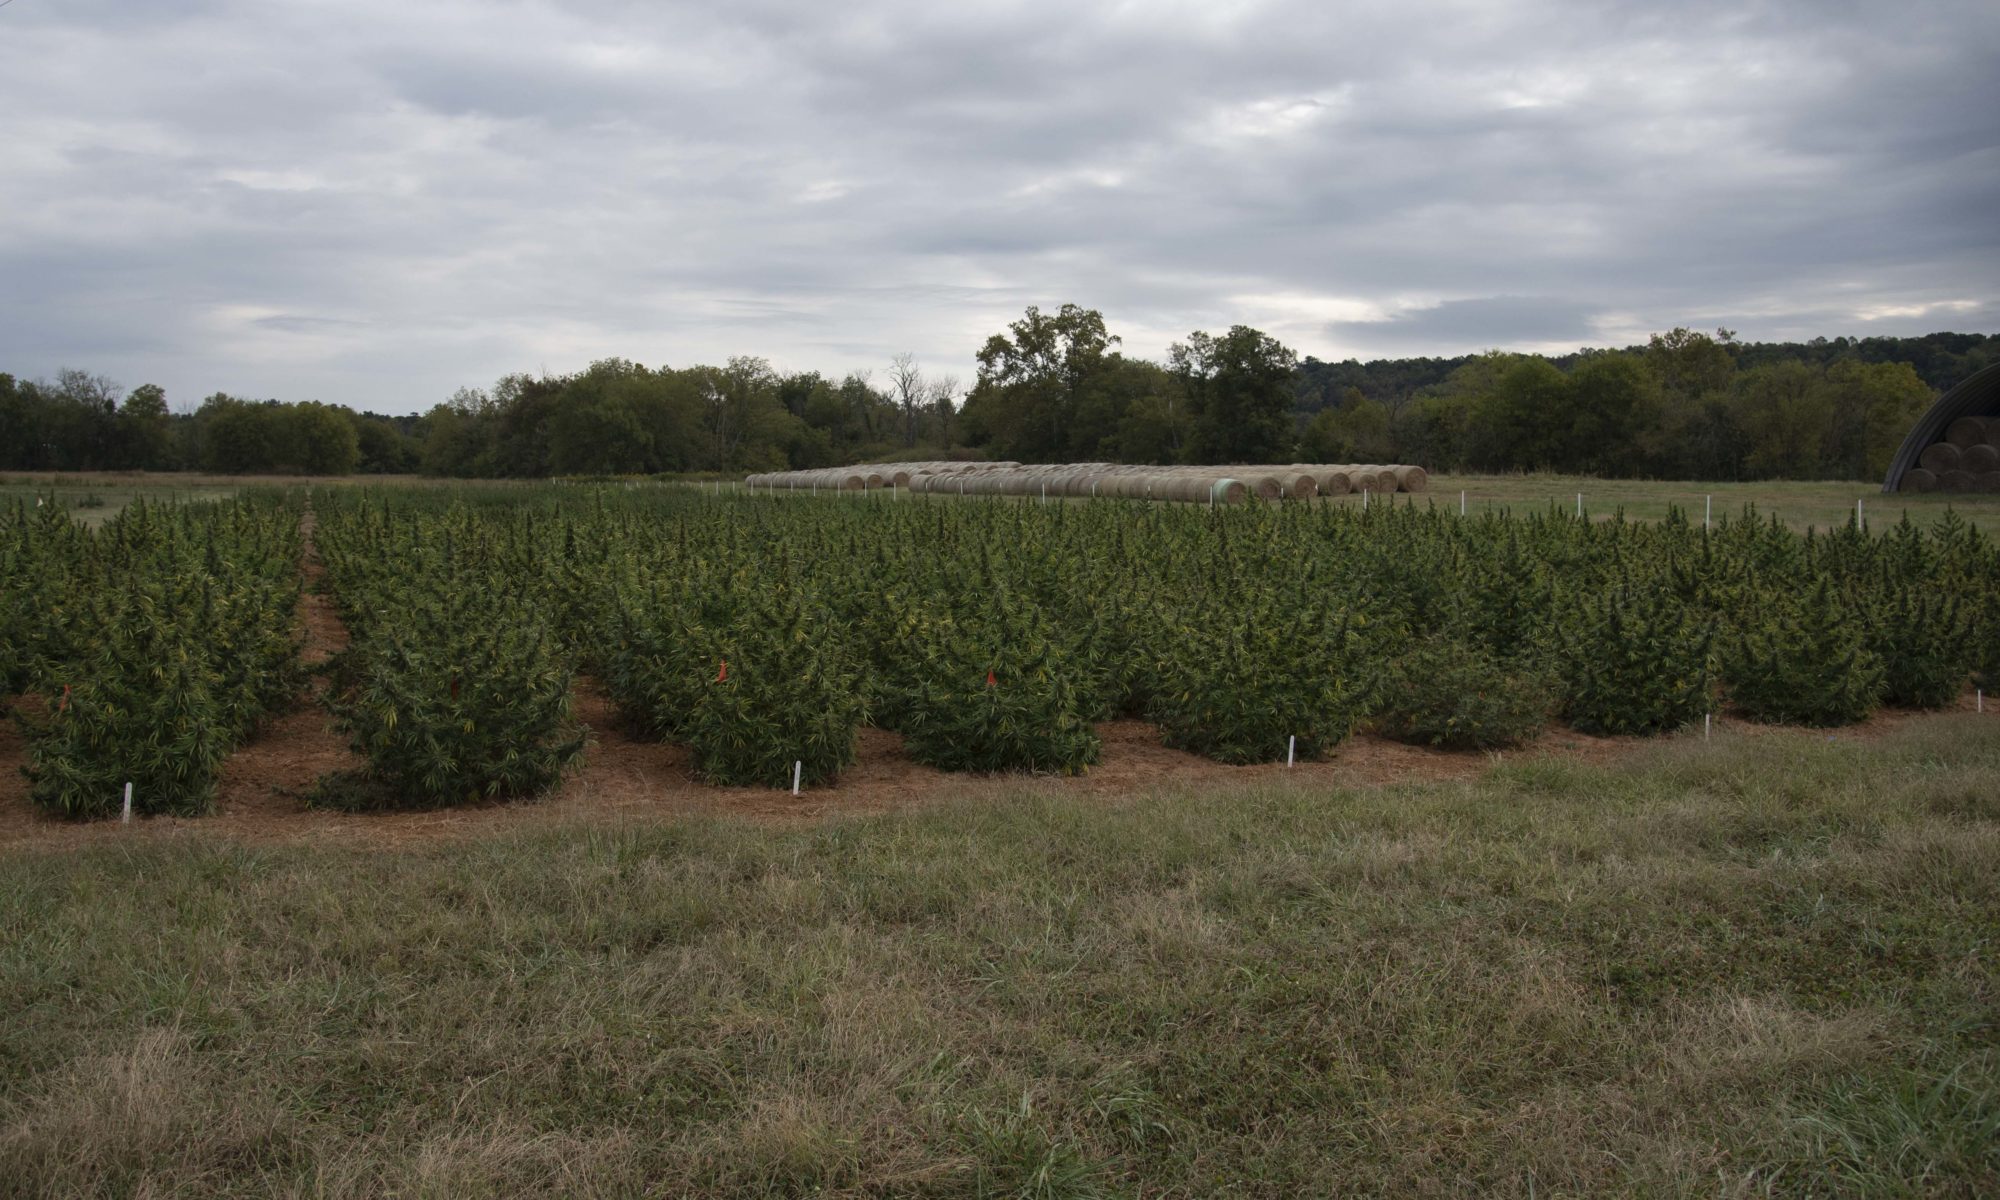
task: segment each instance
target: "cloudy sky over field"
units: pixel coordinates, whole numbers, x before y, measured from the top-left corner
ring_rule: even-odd
[[[567,372],[608,354],[675,366],[759,353],[783,369],[880,369],[901,350],[970,382],[976,346],[1031,304],[1097,307],[1133,353],[1156,357],[1188,330],[1248,322],[1321,359],[1627,344],[1674,325],[1727,326],[1752,339],[2000,329],[2000,5],[1964,2],[1486,3],[897,3],[388,0],[11,0],[0,16],[0,370],[35,377],[68,365],[165,385],[178,408],[213,390],[410,412],[512,370]]]

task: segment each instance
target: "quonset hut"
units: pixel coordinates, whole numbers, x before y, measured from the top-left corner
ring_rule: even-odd
[[[1882,489],[1886,492],[2000,492],[2000,364],[1976,372],[1949,390],[1918,420],[1892,460]]]

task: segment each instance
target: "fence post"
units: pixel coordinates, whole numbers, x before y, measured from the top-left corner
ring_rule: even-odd
[[[124,787],[121,821],[125,823],[131,823],[133,812],[134,784],[129,780]]]

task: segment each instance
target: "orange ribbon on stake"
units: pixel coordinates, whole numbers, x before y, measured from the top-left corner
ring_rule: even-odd
[[[66,711],[69,705],[71,690],[71,685],[65,684],[63,687],[62,694],[59,704],[58,711],[62,712]]]
[[[720,662],[718,674],[716,678],[716,683],[725,682],[728,676],[727,671],[727,660],[723,658]]]
[[[997,686],[997,682],[995,674],[993,670],[989,669],[986,678],[986,687],[991,688]]]

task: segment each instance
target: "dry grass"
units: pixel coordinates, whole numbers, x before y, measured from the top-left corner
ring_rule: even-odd
[[[1883,494],[1878,481],[1792,481],[1726,482],[1621,480],[1538,474],[1478,476],[1432,475],[1427,493],[1413,497],[1399,496],[1397,502],[1433,503],[1456,510],[1464,490],[1469,513],[1506,509],[1519,513],[1556,509],[1574,513],[1577,493],[1582,492],[1587,513],[1603,519],[1622,509],[1629,519],[1658,520],[1675,506],[1697,523],[1703,519],[1705,499],[1712,496],[1714,517],[1738,517],[1746,505],[1755,505],[1761,516],[1774,516],[1796,529],[1838,527],[1852,518],[1860,500],[1864,517],[1873,527],[1886,528],[1907,512],[1917,524],[1929,524],[1950,509],[1990,534],[2000,533],[2000,495],[1985,493],[1959,494]],[[1359,495],[1330,502],[1359,504]]]
[[[1867,745],[1786,732],[1664,745],[1611,765],[1510,760],[1475,780],[1349,791],[1279,783],[1109,799],[1040,792],[780,831],[735,820],[560,827],[388,853],[352,847],[244,847],[196,829],[121,845],[16,853],[0,872],[0,1195],[1328,1195],[1980,1195],[2000,1188],[2000,970],[2000,739],[1989,721],[1955,715],[1909,725]]]
[[[1798,529],[1837,527],[1852,517],[1858,499],[1871,526],[1886,527],[1907,512],[1918,524],[1929,524],[1952,510],[1990,534],[2000,534],[2000,494],[1882,494],[1878,481],[1728,482],[1621,480],[1541,474],[1509,475],[1432,475],[1427,493],[1398,496],[1396,502],[1457,507],[1463,489],[1470,513],[1507,509],[1520,513],[1555,508],[1573,512],[1577,492],[1583,492],[1588,513],[1603,519],[1621,510],[1631,519],[1657,520],[1676,506],[1699,523],[1706,497],[1713,497],[1714,515],[1736,517],[1747,504]],[[77,511],[80,518],[93,523],[107,519],[136,496],[190,500],[223,498],[249,486],[424,485],[446,488],[536,487],[535,481],[469,481],[407,476],[233,476],[161,472],[0,472],[0,504],[12,497],[52,496],[69,507],[88,496],[103,502]],[[821,497],[851,503],[882,502],[886,493]],[[711,487],[720,475],[688,476],[684,482]],[[1326,502],[1359,505],[1363,499],[1357,493]]]

